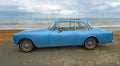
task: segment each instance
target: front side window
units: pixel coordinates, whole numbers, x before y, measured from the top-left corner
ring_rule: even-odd
[[[74,22],[61,22],[56,25],[56,29],[69,30],[74,30],[75,29],[74,26]]]

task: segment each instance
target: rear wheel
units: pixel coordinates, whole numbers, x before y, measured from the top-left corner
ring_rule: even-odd
[[[34,46],[31,40],[27,39],[23,39],[20,43],[19,45],[19,49],[23,52],[27,52],[25,53],[32,51],[34,48]]]
[[[92,50],[96,48],[97,47],[97,43],[96,39],[92,38],[89,38],[85,41],[84,46],[85,48],[89,50]]]

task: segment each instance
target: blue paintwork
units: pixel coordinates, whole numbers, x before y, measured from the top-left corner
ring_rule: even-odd
[[[90,37],[93,37],[97,39],[99,44],[102,44],[112,42],[113,38],[113,34],[112,31],[99,28],[91,28],[87,21],[85,20],[57,20],[55,21],[53,26],[49,28],[33,29],[25,30],[21,32],[15,33],[13,35],[14,44],[15,46],[19,44],[20,40],[25,39],[23,38],[27,38],[29,39],[33,42],[36,47],[42,47],[57,46],[62,46],[77,45],[83,45],[86,39]],[[86,25],[88,29],[84,30],[69,30],[60,32],[57,30],[52,29],[60,22],[81,22],[85,24]]]

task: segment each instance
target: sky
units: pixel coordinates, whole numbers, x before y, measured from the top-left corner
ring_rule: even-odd
[[[0,0],[0,18],[119,18],[120,16],[120,0]]]

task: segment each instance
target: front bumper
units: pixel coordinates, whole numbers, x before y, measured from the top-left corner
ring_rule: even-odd
[[[113,43],[116,41],[113,39],[112,42]]]
[[[13,44],[14,48],[15,47],[19,46],[17,44]]]

